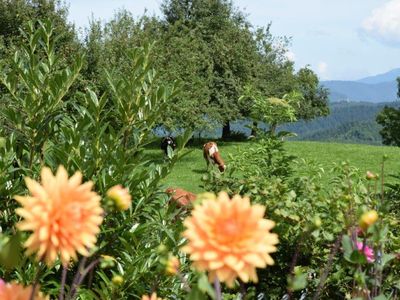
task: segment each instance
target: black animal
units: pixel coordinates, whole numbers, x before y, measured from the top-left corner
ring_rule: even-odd
[[[168,146],[169,146],[173,149],[171,150],[175,150],[177,146],[174,138],[170,136],[163,138],[161,142],[161,149],[164,151],[165,155],[168,155]]]

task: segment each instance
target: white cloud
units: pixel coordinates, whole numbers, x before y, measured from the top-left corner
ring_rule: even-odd
[[[289,51],[288,50],[285,54],[286,58],[290,61],[294,62],[296,57],[294,53],[295,52]]]
[[[373,10],[370,16],[365,19],[362,23],[362,29],[365,33],[379,41],[388,44],[392,46],[400,46],[400,0],[390,0],[380,7]]]
[[[327,63],[322,61],[317,64],[317,70],[319,74],[321,77],[325,77],[327,71],[328,65]]]

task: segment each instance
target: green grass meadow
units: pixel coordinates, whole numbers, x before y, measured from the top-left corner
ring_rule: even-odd
[[[289,154],[294,155],[300,159],[301,158],[319,165],[326,170],[332,169],[335,163],[340,163],[347,160],[351,165],[360,169],[361,174],[365,173],[369,170],[380,174],[382,158],[384,154],[389,155],[385,163],[385,175],[387,175],[400,172],[400,147],[375,146],[356,144],[327,143],[315,142],[298,142],[290,141],[284,144]],[[198,193],[203,191],[201,187],[201,178],[206,172],[206,164],[202,154],[202,145],[190,146],[185,149],[189,153],[183,157],[175,166],[164,182],[165,186],[180,187],[193,192]],[[240,149],[251,146],[251,141],[245,142],[218,142],[219,147],[221,154],[229,169],[229,154],[234,155],[239,153]],[[161,150],[154,150],[150,150],[152,155],[162,155]],[[327,178],[323,178],[323,180],[329,181],[327,172]]]

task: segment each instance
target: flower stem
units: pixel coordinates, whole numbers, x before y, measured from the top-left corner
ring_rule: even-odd
[[[216,300],[222,300],[221,287],[219,279],[216,277],[214,281],[214,287],[216,294]]]
[[[241,280],[239,280],[241,292],[241,296],[242,298],[240,299],[245,299],[247,293],[245,283]]]
[[[39,279],[42,269],[40,265],[40,263],[39,261],[38,269],[35,276],[34,282],[32,288],[31,294],[29,300],[34,300],[35,293],[37,285],[38,285]]]
[[[338,236],[332,248],[326,265],[318,286],[313,298],[313,300],[317,300],[320,299],[320,295],[323,289],[324,285],[329,273],[332,266],[333,260],[336,254],[341,242],[343,234],[343,232],[338,235]]]
[[[67,271],[67,266],[65,266],[63,265],[62,273],[61,278],[61,284],[59,296],[59,300],[63,300],[64,298],[64,291],[66,279]]]
[[[75,299],[76,294],[79,286],[82,282],[89,271],[90,271],[97,266],[97,265],[100,261],[100,259],[97,259],[93,261],[80,273],[80,276],[77,282],[76,283],[75,288],[71,294],[71,299]]]
[[[80,261],[78,266],[77,271],[75,275],[72,283],[71,288],[68,294],[67,299],[72,299],[72,295],[74,294],[76,287],[77,289],[77,284],[80,278],[80,276],[83,271],[87,259],[86,257],[82,257]]]
[[[304,232],[300,237],[299,241],[297,244],[295,252],[292,258],[292,260],[289,269],[289,277],[292,281],[294,278],[294,269],[297,263],[298,257],[300,253],[300,248],[301,250],[305,234]],[[292,298],[293,294],[293,290],[288,286],[287,291],[288,300],[289,300]]]

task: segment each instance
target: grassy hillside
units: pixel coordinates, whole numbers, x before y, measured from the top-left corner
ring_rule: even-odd
[[[311,160],[319,164],[326,170],[332,168],[334,164],[347,160],[353,165],[359,168],[360,172],[364,173],[368,170],[380,173],[380,164],[382,156],[386,153],[389,157],[386,164],[386,174],[400,172],[400,148],[394,147],[347,144],[312,142],[295,142],[287,142],[286,147],[289,153],[305,159],[309,161]],[[194,192],[201,192],[202,190],[199,185],[201,184],[201,178],[206,170],[206,164],[202,156],[201,146],[189,147],[186,151],[191,152],[178,162],[173,171],[164,182],[166,186],[181,187]],[[228,143],[218,142],[221,153],[229,168],[229,154],[234,155],[246,147],[250,147],[250,142],[234,143]],[[161,151],[155,149],[150,151],[152,155],[162,155]],[[324,179],[329,181],[329,178]]]

